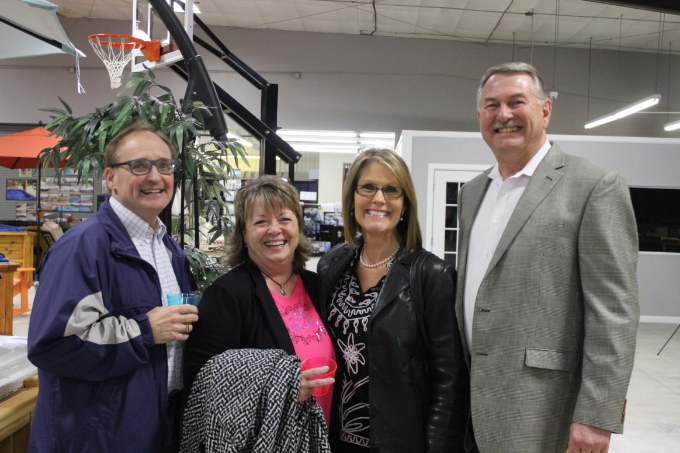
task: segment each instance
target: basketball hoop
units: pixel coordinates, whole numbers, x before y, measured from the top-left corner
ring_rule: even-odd
[[[96,53],[103,61],[109,73],[112,89],[117,88],[121,86],[121,79],[124,68],[131,60],[134,54],[134,50],[140,50],[149,62],[154,62],[160,60],[160,41],[147,41],[126,35],[114,34],[95,34],[89,36],[89,41]]]

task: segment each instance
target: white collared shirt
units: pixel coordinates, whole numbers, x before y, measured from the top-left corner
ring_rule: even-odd
[[[171,263],[171,253],[163,243],[163,238],[166,232],[166,226],[158,218],[155,230],[144,220],[121,204],[115,198],[111,197],[110,204],[128,232],[141,258],[153,266],[158,275],[161,286],[162,296],[162,305],[167,306],[166,294],[181,293],[179,284]],[[168,365],[168,393],[174,390],[178,390],[183,387],[182,376],[183,342],[174,341],[166,344]]]
[[[477,293],[494,254],[497,246],[513,212],[537,167],[551,148],[551,143],[547,141],[525,166],[521,171],[503,181],[497,162],[487,177],[491,180],[472,226],[467,255],[464,300],[465,333],[468,347],[472,351],[472,324]]]

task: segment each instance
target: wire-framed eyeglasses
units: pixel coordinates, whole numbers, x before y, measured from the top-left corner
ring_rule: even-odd
[[[394,186],[386,186],[381,188],[377,187],[372,184],[366,184],[362,185],[358,185],[356,188],[356,193],[363,196],[374,196],[378,191],[382,191],[384,198],[400,198],[403,194],[403,188]]]
[[[133,175],[145,175],[149,173],[154,165],[160,174],[165,175],[173,174],[175,170],[179,167],[179,161],[175,159],[162,158],[155,160],[151,160],[143,158],[117,163],[110,166],[113,168],[120,166],[127,165]]]

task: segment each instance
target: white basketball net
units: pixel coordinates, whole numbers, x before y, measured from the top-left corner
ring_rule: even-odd
[[[125,67],[131,60],[134,54],[133,50],[142,48],[142,44],[131,42],[125,38],[115,37],[102,37],[95,40],[89,40],[97,55],[102,59],[109,73],[112,89],[120,87],[122,74]]]

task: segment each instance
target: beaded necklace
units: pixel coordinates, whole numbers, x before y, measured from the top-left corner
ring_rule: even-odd
[[[363,260],[363,255],[365,247],[364,245],[360,254],[360,262],[364,267],[369,268],[376,268],[389,262],[395,256],[399,249],[399,247],[390,255],[385,259],[377,263],[373,264],[366,264]]]

